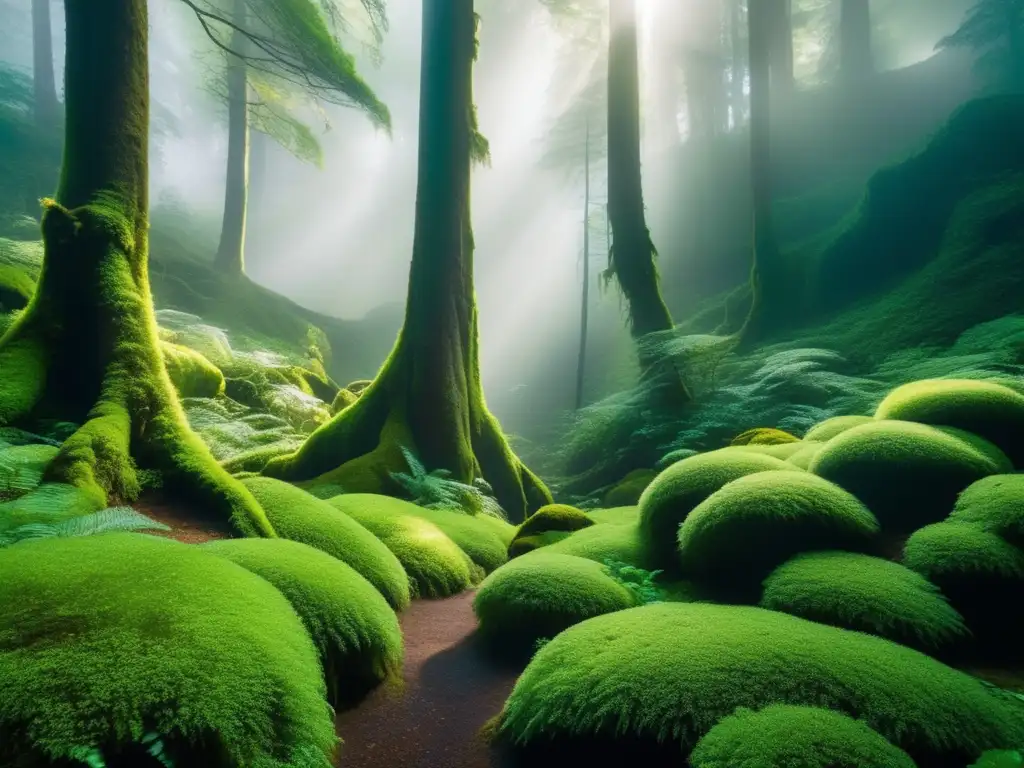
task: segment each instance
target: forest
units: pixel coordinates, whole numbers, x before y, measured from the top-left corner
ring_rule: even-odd
[[[518,768],[588,764],[711,768],[1024,768],[1024,128],[1024,0],[0,0],[0,768]]]

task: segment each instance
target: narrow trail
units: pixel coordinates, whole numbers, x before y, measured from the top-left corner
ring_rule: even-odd
[[[336,722],[337,732],[344,741],[337,764],[346,768],[505,768],[506,762],[479,737],[479,729],[502,708],[519,672],[490,661],[478,646],[473,635],[477,623],[471,607],[474,593],[468,592],[448,599],[415,601],[400,619],[405,642],[404,683],[402,690],[377,689],[356,708],[339,714]]]

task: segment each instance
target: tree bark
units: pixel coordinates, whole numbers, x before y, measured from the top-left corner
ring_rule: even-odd
[[[37,128],[50,130],[57,124],[59,109],[57,97],[53,59],[52,31],[50,5],[51,0],[32,0],[33,44],[34,115]]]
[[[225,199],[220,240],[215,262],[218,268],[225,273],[241,275],[244,271],[244,252],[247,208],[249,165],[249,141],[247,65],[243,58],[227,53],[228,142],[227,169],[225,185]],[[244,29],[246,18],[245,0],[235,0],[232,21]],[[248,38],[237,29],[232,35],[231,50],[241,52],[245,50]]]
[[[792,0],[748,0],[748,13],[761,14],[766,12],[770,15],[765,21],[770,33],[769,54],[772,85],[781,93],[791,92],[795,87],[793,25],[792,24]],[[767,8],[753,9],[757,5],[763,5]]]
[[[408,469],[401,449],[413,451],[428,470],[447,470],[456,481],[468,484],[481,477],[492,486],[495,496],[511,519],[519,521],[552,499],[546,488],[514,455],[484,401],[479,372],[477,312],[473,287],[473,241],[470,217],[470,156],[477,145],[472,94],[472,70],[476,48],[476,19],[472,0],[423,0],[418,175],[413,251],[404,326],[390,356],[361,398],[312,435],[297,453],[269,462],[263,473],[288,480],[338,484],[348,492],[393,493],[400,490],[391,475]]]
[[[859,82],[868,78],[874,73],[874,63],[872,51],[872,34],[871,17],[869,0],[841,0],[840,35],[840,77],[846,82]]]
[[[57,200],[46,200],[43,219],[44,259],[37,290],[23,313],[0,341],[0,424],[29,423],[42,417],[83,424],[61,447],[43,480],[74,485],[97,509],[110,502],[129,502],[141,492],[136,466],[162,471],[168,487],[210,516],[232,522],[242,533],[274,534],[256,500],[217,464],[205,446],[189,429],[162,361],[148,279],[148,140],[149,102],[147,0],[66,0],[65,149]]]
[[[585,369],[588,331],[589,308],[590,252],[590,132],[588,123],[586,138],[584,169],[584,181],[585,187],[583,229],[583,264],[580,330],[575,397],[575,409],[578,410],[583,407],[584,399]]]
[[[732,53],[730,85],[731,128],[742,126],[745,108],[746,57],[741,38],[743,4],[742,0],[730,0],[730,37]]]

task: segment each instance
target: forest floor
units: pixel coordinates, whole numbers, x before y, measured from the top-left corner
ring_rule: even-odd
[[[146,494],[132,505],[134,509],[156,521],[168,526],[169,531],[144,531],[149,534],[174,539],[187,544],[200,544],[213,540],[228,538],[234,535],[226,528],[217,527],[209,521],[198,518],[184,505],[166,500],[162,495]]]
[[[479,734],[488,719],[499,713],[521,669],[497,663],[479,645],[475,633],[477,622],[471,606],[475,592],[468,592],[443,600],[417,600],[399,617],[406,645],[402,687],[379,687],[355,708],[339,714],[336,728],[344,743],[339,752],[341,764],[355,768],[506,768],[508,759],[489,747]]]

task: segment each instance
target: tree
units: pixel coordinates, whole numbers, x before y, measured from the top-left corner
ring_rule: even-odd
[[[970,10],[959,28],[952,34],[944,38],[938,43],[937,48],[967,47],[977,52],[979,66],[994,74],[997,81],[1004,83],[1013,90],[1024,90],[1024,0],[979,0]]]
[[[33,55],[34,115],[37,127],[46,130],[54,129],[57,124],[59,112],[54,72],[50,0],[32,0]]]
[[[874,71],[874,63],[872,51],[872,30],[870,4],[868,0],[840,0],[841,9],[839,37],[840,51],[840,77],[847,82],[859,82],[869,77]]]
[[[390,114],[358,73],[353,58],[344,50],[332,28],[346,25],[336,0],[181,0],[195,12],[207,36],[225,54],[225,98],[228,110],[228,151],[224,209],[221,235],[215,262],[227,274],[243,274],[248,187],[250,123],[256,121],[266,133],[281,138],[274,128],[284,127],[286,138],[282,141],[295,155],[310,157],[309,146],[316,141],[306,127],[288,113],[286,101],[295,92],[362,110],[378,127],[390,128]],[[375,33],[380,35],[387,24],[381,0],[361,0]]]
[[[772,85],[781,93],[791,92],[795,86],[795,74],[794,45],[792,15],[792,0],[748,0],[748,13],[766,14],[764,20],[769,37],[769,52]],[[763,9],[751,10],[754,5],[762,5]]]
[[[0,340],[0,425],[19,424],[49,417],[82,425],[64,443],[44,474],[45,481],[73,486],[95,507],[134,500],[142,488],[137,467],[162,472],[168,489],[225,523],[230,520],[240,532],[273,536],[273,530],[254,497],[215,462],[208,449],[189,428],[161,357],[148,279],[148,33],[146,0],[66,0],[65,150],[56,199],[43,201],[44,261],[38,285],[29,305]]]
[[[311,435],[297,453],[273,460],[263,472],[292,481],[312,480],[338,484],[350,492],[387,492],[398,489],[391,474],[409,469],[403,451],[411,451],[428,470],[446,470],[454,480],[469,484],[481,477],[491,485],[498,501],[513,520],[520,520],[552,499],[546,488],[511,451],[498,423],[485,406],[479,371],[477,312],[473,288],[473,240],[470,213],[470,175],[472,160],[486,157],[487,143],[478,132],[472,94],[472,70],[477,48],[474,0],[423,0],[418,174],[413,251],[404,326],[389,357],[374,380],[357,401]]]

